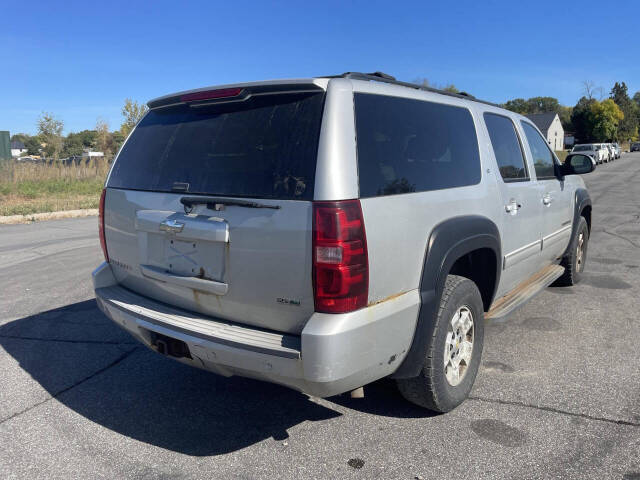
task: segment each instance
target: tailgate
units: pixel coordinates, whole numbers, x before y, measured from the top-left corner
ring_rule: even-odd
[[[314,309],[312,278],[312,204],[317,148],[325,92],[312,91],[253,95],[251,91],[235,89],[233,101],[202,104],[202,95],[198,94],[198,105],[184,103],[150,111],[132,133],[117,158],[107,183],[105,206],[105,232],[107,249],[117,281],[131,290],[168,304],[226,320],[289,333],[300,333]]]
[[[311,269],[311,202],[285,201],[268,201],[280,209],[227,206],[221,211],[210,210],[206,205],[195,206],[191,214],[186,214],[180,200],[184,195],[107,189],[105,217],[106,235],[111,264],[118,281],[127,288],[168,304],[220,318],[279,331],[299,333],[314,310]]]

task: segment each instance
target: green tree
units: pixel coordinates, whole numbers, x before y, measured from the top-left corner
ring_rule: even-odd
[[[559,102],[556,98],[552,97],[533,97],[527,100],[529,107],[529,109],[527,113],[532,114],[550,112],[558,112],[560,108]]]
[[[618,139],[626,140],[630,138],[634,139],[637,138],[638,132],[638,107],[628,94],[628,89],[624,81],[620,83],[616,82],[610,93],[610,98],[615,102],[622,112],[624,117],[620,122],[618,128]]]
[[[41,142],[39,136],[26,136],[26,138],[23,142],[27,150],[27,155],[40,155],[41,151]]]
[[[127,98],[121,112],[125,120],[121,125],[120,132],[126,137],[148,110],[147,106]]]
[[[82,140],[80,135],[75,133],[69,133],[63,142],[63,147],[61,152],[62,156],[67,157],[77,155],[81,155],[83,151],[83,147]]]
[[[125,137],[120,131],[115,131],[111,133],[109,148],[110,152],[115,156],[118,152],[123,143],[124,143]]]
[[[573,108],[571,115],[571,123],[573,127],[574,134],[578,142],[585,143],[593,141],[593,119],[591,113],[591,106],[596,100],[583,96]]]
[[[64,126],[63,121],[55,118],[52,113],[42,112],[37,123],[38,133],[41,139],[45,143],[44,152],[48,157],[52,157],[57,160],[61,151],[63,146],[62,133]]]
[[[556,112],[560,113],[561,106],[556,98],[552,97],[533,97],[526,100],[521,98],[517,98],[506,102],[503,106],[507,109],[524,115],[548,112]]]
[[[80,139],[84,149],[88,149],[94,147],[96,143],[96,135],[97,135],[95,130],[84,130],[77,133],[77,134]]]
[[[593,136],[598,141],[605,141],[617,139],[618,128],[620,123],[624,118],[623,112],[612,99],[607,99],[601,102],[595,101],[591,105],[591,111],[593,126]]]
[[[510,100],[503,104],[503,107],[509,110],[523,115],[529,113],[529,105],[526,99],[520,98],[515,98],[517,99]]]

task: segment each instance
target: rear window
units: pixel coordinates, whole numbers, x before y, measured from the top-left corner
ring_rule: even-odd
[[[360,197],[371,197],[460,187],[479,183],[481,176],[480,161],[475,127],[470,112],[464,108],[424,101],[379,95],[356,93],[354,97],[355,108]]]
[[[109,179],[108,187],[163,192],[179,191],[188,193],[263,198],[312,200],[313,196],[317,151],[324,97],[323,93],[257,96],[240,103],[225,103],[207,107],[192,107],[185,105],[150,111],[139,124],[120,152]]]
[[[594,147],[590,145],[583,145],[579,146],[575,146],[573,150],[574,151],[589,151],[594,149]]]

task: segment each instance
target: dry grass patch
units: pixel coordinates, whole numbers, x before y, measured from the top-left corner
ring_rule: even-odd
[[[24,163],[12,161],[0,164],[0,216],[13,215],[90,208],[97,208],[102,187],[108,171],[109,165],[104,161],[93,161],[86,165],[74,165],[66,166],[56,162],[48,165],[44,164]]]

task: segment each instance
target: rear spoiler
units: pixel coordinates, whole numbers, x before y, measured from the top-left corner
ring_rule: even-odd
[[[234,87],[208,88],[173,94],[149,101],[146,105],[151,109],[155,109],[184,104],[188,104],[193,106],[208,105],[220,103],[237,102],[241,102],[255,96],[275,94],[304,93],[317,93],[325,91],[322,87],[310,81],[303,83],[298,82],[292,83],[283,83],[248,85],[241,85]]]

